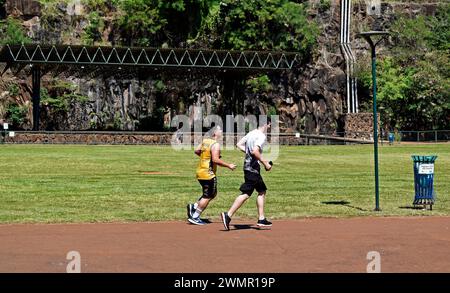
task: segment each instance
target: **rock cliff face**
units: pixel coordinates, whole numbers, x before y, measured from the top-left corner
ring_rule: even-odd
[[[195,107],[202,107],[202,115],[215,114],[223,116],[227,114],[274,114],[273,108],[280,117],[282,131],[331,134],[342,131],[341,116],[346,112],[345,97],[345,66],[339,45],[340,1],[332,0],[329,8],[324,9],[318,1],[310,1],[310,17],[318,22],[321,30],[317,46],[311,59],[307,64],[289,72],[280,73],[270,73],[271,89],[263,93],[255,94],[246,85],[244,79],[228,75],[219,75],[206,72],[169,72],[153,74],[140,79],[130,76],[121,75],[118,71],[113,76],[76,77],[63,73],[57,78],[77,85],[77,94],[88,98],[81,100],[73,99],[69,101],[68,111],[58,111],[47,105],[43,105],[41,121],[41,129],[70,130],[106,129],[129,130],[159,130],[169,127],[171,117],[178,114],[186,114],[193,120],[201,117]],[[63,16],[59,27],[48,28],[43,23],[41,7],[36,1],[16,0],[7,0],[5,6],[6,13],[21,17],[28,34],[34,41],[79,44],[82,30],[88,24],[83,16],[83,7],[78,0],[56,8]],[[353,22],[353,35],[364,28],[387,28],[399,10],[409,13],[434,13],[436,5],[392,4],[382,4],[383,15],[378,17],[367,16],[365,1],[354,1]],[[0,82],[0,118],[5,117],[7,104],[12,101],[25,106],[30,105],[31,93],[31,79],[25,71],[16,76],[7,71]],[[355,40],[354,48],[358,56],[367,55],[367,47],[362,40]],[[28,117],[20,126],[25,129],[31,128],[31,110],[28,106]],[[106,28],[103,43],[111,45],[111,28]],[[42,81],[43,87],[49,86],[53,78],[47,74]],[[10,90],[12,84],[18,85],[20,90],[13,95]]]
[[[25,18],[23,19],[28,19],[33,17],[35,16],[39,16],[41,11],[39,2],[38,1],[16,0],[9,0],[5,1],[5,7],[4,7],[7,15],[19,16]]]

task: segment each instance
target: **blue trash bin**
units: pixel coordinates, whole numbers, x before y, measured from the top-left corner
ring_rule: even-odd
[[[394,133],[390,132],[392,133],[389,133],[388,138],[390,146],[391,145],[394,143],[394,139],[395,139]]]
[[[413,155],[412,157],[414,164],[414,175],[415,195],[413,205],[421,205],[425,207],[425,209],[428,204],[430,206],[430,210],[432,210],[432,206],[435,202],[436,197],[433,185],[434,177],[434,163],[437,157],[438,156],[421,156]]]

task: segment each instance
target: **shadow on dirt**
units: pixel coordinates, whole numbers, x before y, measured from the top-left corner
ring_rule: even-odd
[[[367,210],[362,208],[351,205],[350,202],[341,200],[343,201],[325,201],[321,202],[321,204],[330,205],[340,205],[345,206],[349,208],[355,209],[361,211],[367,211]]]

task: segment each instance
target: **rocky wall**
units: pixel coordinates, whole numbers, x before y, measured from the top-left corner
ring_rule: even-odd
[[[345,127],[344,128],[346,138],[360,139],[372,141],[373,139],[373,113],[348,113],[343,116],[344,122]],[[380,137],[380,115],[378,114],[377,121],[378,131]]]
[[[269,73],[272,90],[262,93],[255,93],[246,87],[242,77],[208,72],[179,72],[154,73],[139,77],[120,73],[101,75],[74,75],[70,72],[62,72],[56,78],[76,85],[81,96],[88,97],[83,102],[71,100],[67,111],[57,110],[43,103],[40,130],[109,130],[148,131],[163,130],[169,126],[171,118],[178,114],[188,115],[192,121],[210,114],[217,114],[222,117],[228,114],[266,114],[276,112],[280,117],[280,131],[288,133],[300,132],[304,133],[333,135],[345,131],[342,116],[346,111],[344,59],[339,45],[340,0],[332,0],[329,8],[321,10],[321,1],[311,0],[309,12],[310,18],[318,23],[320,30],[316,47],[309,61],[291,71],[282,73]],[[53,43],[80,44],[80,37],[87,22],[81,2],[75,1],[57,8],[63,16],[61,26],[52,30],[45,29],[42,22],[42,11],[37,1],[7,0],[5,6],[8,15],[14,15],[22,18],[24,27],[34,42],[51,41]],[[437,5],[433,3],[429,4],[399,3],[382,3],[381,15],[375,16],[368,15],[366,1],[353,1],[352,44],[358,58],[367,58],[369,52],[366,42],[356,38],[356,33],[368,29],[386,29],[395,19],[396,14],[403,13],[414,15],[435,13]],[[31,129],[31,79],[27,69],[15,75],[8,69],[0,82],[0,119],[5,118],[7,105],[14,103],[27,107],[28,111],[24,121],[19,125],[12,126],[21,129]],[[101,44],[111,45],[109,36],[112,32],[106,23],[105,34]],[[52,81],[52,74],[43,76],[42,84],[45,89]],[[19,95],[13,96],[9,89],[14,83],[20,87]],[[360,100],[368,100],[367,93],[361,93]],[[195,111],[196,107],[202,109],[201,113]]]
[[[180,136],[178,141],[171,133],[103,133],[96,132],[90,133],[86,132],[74,133],[42,132],[15,132],[14,137],[7,136],[0,138],[0,142],[11,144],[61,144],[110,145],[118,144],[125,145],[164,145],[179,144],[183,141]],[[303,137],[297,137],[294,135],[283,135],[276,139],[280,145],[293,145],[316,144],[325,144],[333,142],[320,139],[311,139]],[[192,146],[193,145],[195,137],[192,134],[191,139]],[[233,146],[239,138],[235,136]]]

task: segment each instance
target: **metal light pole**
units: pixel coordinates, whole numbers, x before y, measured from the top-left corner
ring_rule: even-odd
[[[379,107],[380,115],[380,130],[381,134],[380,135],[381,144],[383,147],[383,143],[385,132],[384,130],[385,126],[384,112],[385,108],[382,106]]]
[[[372,66],[372,71],[373,93],[373,126],[374,148],[374,158],[375,180],[375,211],[380,211],[379,198],[379,183],[378,160],[378,136],[377,115],[376,92],[377,92],[376,87],[376,46],[382,41],[384,37],[390,33],[383,31],[370,31],[368,32],[364,32],[359,34],[359,36],[364,38],[369,44],[371,48]],[[374,43],[371,36],[376,37],[381,37],[378,41]]]

